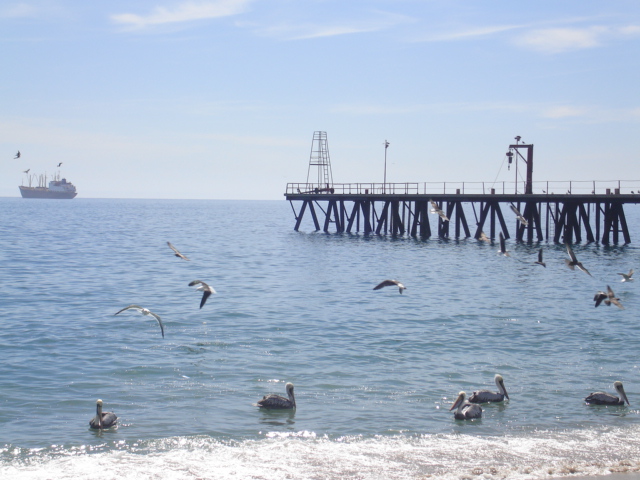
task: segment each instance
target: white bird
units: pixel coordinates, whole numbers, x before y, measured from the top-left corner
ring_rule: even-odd
[[[200,308],[202,308],[209,296],[213,293],[217,293],[214,289],[204,282],[200,280],[194,280],[187,285],[192,286],[198,285],[196,289],[203,292],[202,300],[201,298]]]
[[[601,304],[603,300],[606,305],[609,306],[613,304],[617,306],[621,309],[625,309],[620,302],[620,299],[616,297],[610,286],[607,286],[607,292],[598,291],[595,295],[594,298],[595,303],[595,307],[597,307]]]
[[[535,262],[533,263],[541,265],[546,268],[546,264],[543,260],[543,250],[544,249],[540,248],[538,254],[538,260]]]
[[[571,260],[565,259],[566,264],[570,269],[574,270],[574,267],[576,267],[590,276],[593,276],[589,272],[583,265],[582,263],[578,261],[569,243],[565,243],[567,250]]]
[[[103,412],[102,409],[103,401],[99,398],[96,403],[96,416],[91,419],[89,423],[91,429],[107,429],[113,426],[117,423],[117,416],[112,412]]]
[[[504,236],[502,232],[500,232],[499,235],[499,240],[500,248],[499,253],[503,254],[505,256],[509,256],[509,254],[507,250],[506,249],[505,240]]]
[[[621,397],[617,397],[611,394],[604,392],[594,392],[590,394],[584,399],[587,404],[604,405],[624,405],[625,401],[629,405],[630,405],[622,384],[619,380],[614,382],[614,388]]]
[[[432,207],[431,211],[432,213],[436,213],[441,217],[443,221],[449,221],[449,219],[444,212],[437,204],[436,202],[431,199],[430,200]]]
[[[510,207],[522,225],[527,226],[528,226],[528,221],[524,218],[516,207],[512,204],[511,203]]]
[[[402,294],[404,289],[406,289],[406,288],[400,281],[393,279],[387,279],[380,283],[372,289],[374,290],[378,290],[384,287],[389,286],[398,286],[399,290],[399,293]]]
[[[288,398],[286,398],[276,394],[270,394],[265,396],[254,405],[262,408],[273,409],[296,409],[296,404],[294,394],[294,387],[292,383],[288,382],[285,387]]]
[[[465,420],[470,419],[481,418],[482,414],[482,408],[477,404],[471,404],[465,401],[466,393],[463,391],[461,391],[458,396],[456,400],[450,409],[450,411],[457,409],[454,413],[454,418],[458,420]]]
[[[505,398],[509,400],[509,396],[504,385],[503,377],[499,374],[495,374],[494,380],[498,389],[497,393],[486,390],[474,391],[469,398],[469,403],[483,403],[502,402]]]
[[[120,310],[114,314],[114,316],[124,311],[131,309],[135,310],[144,315],[154,317],[157,321],[161,329],[162,336],[164,339],[164,327],[160,316],[143,307],[133,304]]]
[[[183,259],[189,261],[189,259],[184,255],[179,252],[171,243],[167,241],[168,246],[174,251],[174,254],[175,256]]]
[[[491,243],[491,241],[483,231],[480,231],[479,237],[478,240],[483,241],[487,243]]]
[[[630,270],[628,274],[622,273],[618,273],[618,275],[620,275],[623,277],[621,281],[622,282],[626,282],[633,281],[633,278],[632,278],[634,271],[635,270],[631,269]]]

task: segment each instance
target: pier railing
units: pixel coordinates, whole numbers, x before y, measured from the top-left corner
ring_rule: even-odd
[[[287,183],[285,195],[306,194],[361,194],[365,195],[378,194],[387,195],[472,194],[525,194],[525,182],[409,182],[405,183],[337,183],[330,184],[298,183]],[[539,181],[532,184],[534,194],[624,194],[640,194],[640,180],[611,180],[609,181]]]

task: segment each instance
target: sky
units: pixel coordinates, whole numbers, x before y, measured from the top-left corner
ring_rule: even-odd
[[[453,0],[158,0],[91,2],[74,0],[3,0],[0,4],[0,59],[4,68],[0,81],[0,197],[19,197],[18,187],[30,174],[59,174],[76,185],[79,198],[282,199],[287,182],[307,182],[313,132],[326,131],[333,177],[335,183],[383,182],[386,140],[388,144],[386,182],[514,182],[516,170],[506,168],[505,154],[517,135],[534,147],[534,181],[636,180],[640,189],[640,149],[634,144],[640,135],[640,3],[636,0],[540,0],[533,2]]]

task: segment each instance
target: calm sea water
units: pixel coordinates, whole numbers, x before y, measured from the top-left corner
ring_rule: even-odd
[[[113,200],[48,201],[0,198],[0,359],[0,478],[354,478],[371,479],[436,478],[544,478],[577,472],[591,474],[640,469],[639,282],[621,283],[618,273],[640,268],[640,211],[627,208],[633,243],[626,246],[576,245],[574,251],[594,277],[566,268],[564,246],[543,243],[547,268],[533,265],[539,246],[507,242],[512,257],[497,255],[497,247],[472,240],[418,239],[292,231],[294,219],[288,202]],[[449,409],[459,390],[494,389],[493,376],[502,373],[511,401],[485,406],[481,421],[457,422]],[[298,407],[295,412],[264,412],[251,405],[267,393],[283,393],[286,381],[294,382]],[[593,390],[613,391],[613,381],[623,380],[631,407],[587,407],[582,399]],[[97,398],[119,416],[119,427],[102,433],[88,429]],[[593,294],[610,284],[627,309],[593,305]],[[165,339],[154,319],[132,312],[113,314],[129,304],[139,304],[160,315],[165,323]],[[196,278],[211,284],[218,292],[199,310],[201,294],[187,284]],[[408,288],[402,296],[395,287],[373,292],[372,287],[385,278],[400,278]],[[172,256],[167,240],[192,260],[188,262]]]

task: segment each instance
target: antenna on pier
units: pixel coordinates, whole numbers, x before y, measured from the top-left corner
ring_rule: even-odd
[[[533,194],[532,187],[533,180],[532,176],[533,166],[533,144],[525,144],[524,142],[520,143],[522,137],[517,135],[514,139],[516,140],[516,144],[509,145],[509,150],[507,153],[509,167],[513,161],[515,156],[516,179],[515,181],[516,189],[515,193],[517,194],[518,176],[518,159],[521,159],[527,165],[526,173],[525,194]],[[527,159],[520,152],[521,149],[527,149]],[[513,151],[513,150],[515,150],[515,155]]]
[[[307,180],[309,184],[312,167],[317,167],[317,184],[323,189],[331,189],[333,185],[333,181],[329,153],[327,137],[327,133],[323,131],[315,131],[313,136]]]

